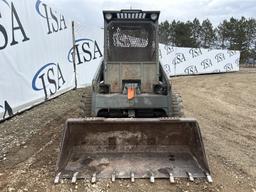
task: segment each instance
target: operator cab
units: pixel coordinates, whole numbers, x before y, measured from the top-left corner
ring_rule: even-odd
[[[108,49],[107,54],[105,59],[108,61],[125,61],[132,62],[145,61],[149,61],[156,62],[157,57],[156,52],[157,47],[156,46],[157,27],[155,24],[159,16],[159,12],[143,12],[140,10],[121,10],[121,12],[104,12],[104,17],[107,23],[106,33]],[[151,19],[151,14],[152,16],[153,19]]]
[[[154,85],[158,84],[159,76],[158,44],[157,34],[158,32],[158,20],[160,12],[156,11],[128,10],[122,10],[120,11],[103,11],[104,19],[104,64],[105,68],[104,75],[105,83],[108,87],[109,93],[121,93],[126,94],[129,87],[132,87],[136,89],[136,94],[145,93],[154,93]]]

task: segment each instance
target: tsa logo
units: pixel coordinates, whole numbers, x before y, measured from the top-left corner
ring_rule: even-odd
[[[173,46],[165,45],[164,48],[166,51],[167,56],[168,55],[174,51],[174,47]]]
[[[212,66],[212,62],[211,59],[206,59],[201,62],[201,66],[203,66],[203,69],[206,69]]]
[[[5,5],[5,7],[6,11],[4,13],[8,14],[6,15],[2,15],[0,11],[0,20],[6,18],[9,20],[6,22],[2,22],[5,24],[1,24],[0,22],[0,51],[2,49],[5,49],[8,45],[12,46],[17,44],[21,42],[21,41],[24,42],[29,40],[29,38],[23,25],[23,21],[21,19],[20,21],[19,13],[16,9],[13,3],[9,3],[5,0],[0,0],[0,6]]]
[[[198,56],[202,55],[202,52],[200,48],[193,48],[189,50],[189,52],[192,56],[192,58],[198,57]]]
[[[193,74],[197,74],[198,72],[197,67],[193,65],[189,66],[188,67],[184,69],[184,72],[189,75]]]
[[[176,53],[176,57],[173,59],[172,63],[175,65],[183,62],[186,61],[185,55],[182,53]]]
[[[0,4],[2,2],[3,3],[9,7],[10,9],[10,7],[9,3],[5,0],[0,0]]]
[[[5,100],[3,105],[0,105],[0,112],[4,111],[3,112],[3,114],[2,118],[5,119],[5,118],[13,116],[13,111],[11,107],[7,101]]]
[[[162,67],[164,67],[164,71],[168,74],[171,74],[171,70],[170,65],[166,64]]]
[[[84,63],[89,62],[96,59],[101,58],[103,55],[97,43],[97,41],[84,38],[86,39],[79,39],[75,41],[75,63],[78,65]],[[73,62],[73,48],[71,48],[68,54],[68,60],[69,62]]]
[[[48,34],[50,34],[63,30],[67,28],[64,16],[60,14],[59,14],[55,11],[54,11],[44,3],[43,4],[41,0],[37,0],[35,6],[36,11],[40,16],[46,20],[46,22],[48,30]]]
[[[63,74],[60,67],[58,63],[48,63],[39,69],[34,76],[32,82],[32,89],[35,91],[44,91],[45,99],[47,99],[49,95],[50,96],[54,95],[65,83],[66,82],[64,78]]]
[[[225,55],[222,53],[218,53],[215,57],[215,58],[217,62],[217,63],[221,62],[225,60]]]
[[[233,70],[233,66],[232,63],[229,63],[225,65],[224,68],[226,71],[227,72],[232,71]]]
[[[230,58],[231,57],[233,56],[236,55],[236,51],[230,50],[227,51],[227,52]]]

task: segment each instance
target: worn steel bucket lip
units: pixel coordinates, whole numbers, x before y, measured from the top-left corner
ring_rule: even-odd
[[[71,118],[67,119],[66,124],[67,126],[67,123],[73,122],[77,123],[81,123],[89,121],[93,123],[105,121],[103,122],[116,122],[120,123],[127,122],[133,122],[137,123],[142,122],[155,122],[168,121],[172,123],[183,122],[193,122],[197,123],[197,120],[194,118],[181,118],[171,117],[153,118],[113,118],[95,117],[87,117],[83,118]]]
[[[161,152],[156,152],[154,153],[146,153],[148,154],[140,153],[129,153],[119,154],[113,153],[91,154],[87,154],[85,155],[98,160],[102,158],[109,159],[110,163],[108,170],[104,170],[101,172],[93,172],[97,174],[97,178],[104,178],[102,179],[111,178],[112,172],[116,172],[116,178],[121,179],[130,179],[130,173],[133,172],[134,174],[134,178],[149,178],[149,173],[153,174],[155,178],[169,178],[169,172],[176,178],[183,178],[187,177],[189,172],[195,178],[203,178],[206,176],[204,171],[196,162],[191,155],[186,152],[183,152],[174,154],[177,160],[170,162],[168,156],[169,153]],[[68,164],[66,168],[62,173],[62,178],[71,178],[74,173],[79,172],[77,179],[78,178],[91,178],[93,173],[89,174],[84,172],[84,168],[76,170],[68,170]],[[181,159],[177,158],[179,155],[179,153],[181,157],[185,155],[190,158]],[[189,166],[187,165],[182,167],[178,165],[185,163],[183,162],[188,161]],[[130,163],[124,163],[126,162],[132,162],[133,166],[129,166]],[[146,165],[141,166],[142,163]],[[125,161],[121,160],[125,158]],[[97,156],[97,158],[94,157]]]
[[[196,119],[194,118],[174,118],[170,117],[158,118],[112,118],[92,117],[87,117],[85,118],[71,118],[66,121],[66,125],[64,129],[64,136],[62,140],[62,143],[61,150],[64,146],[64,140],[67,129],[67,127],[69,123],[74,124],[81,124],[85,123],[92,124],[100,124],[104,122],[107,123],[137,123],[147,123],[145,122],[152,123],[165,123],[163,122],[172,123],[177,123],[181,122],[186,123],[194,123],[197,127],[198,136],[199,136],[201,141],[200,141],[205,161],[204,163],[206,168],[207,169],[202,169],[202,173],[205,175],[201,174],[200,176],[193,176],[196,178],[207,178],[207,174],[209,177],[210,173],[210,172],[207,159],[205,153],[202,137],[201,139],[201,133]],[[73,173],[71,171],[68,175],[65,170],[62,170],[62,173],[60,177],[61,178],[71,178]],[[76,178],[81,179],[90,178],[90,176],[81,176],[80,172]],[[61,151],[58,157],[57,166],[58,167],[61,156]],[[175,175],[175,178],[183,178],[186,176],[182,175],[184,176]],[[136,179],[140,178],[142,179],[146,179],[146,177],[136,177],[136,174],[135,176]],[[168,178],[168,176],[164,177],[160,176],[155,178]],[[100,177],[98,178],[105,179],[110,178],[108,177]],[[120,177],[120,179],[125,178],[125,179],[127,178],[128,179],[130,177]],[[57,170],[57,172],[60,172],[61,170]],[[104,129],[104,127],[101,128]],[[119,179],[119,177],[116,178]]]

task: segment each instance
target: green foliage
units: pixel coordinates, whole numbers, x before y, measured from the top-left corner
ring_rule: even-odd
[[[202,32],[201,36],[202,40],[202,47],[205,48],[209,48],[213,47],[216,37],[215,32],[213,28],[213,26],[211,22],[209,22],[211,21],[207,19],[202,22]]]
[[[183,22],[179,21],[175,21],[170,22],[166,21],[160,24],[159,30],[160,40],[161,43],[169,44],[174,46],[185,47],[192,47],[215,48],[222,49],[241,50],[241,60],[244,61],[250,57],[256,58],[256,20],[252,18],[247,19],[243,17],[236,19],[232,17],[228,20],[221,22],[215,29],[209,19],[202,21],[202,23],[196,18],[192,21]]]
[[[176,46],[183,47],[196,47],[196,42],[194,38],[193,40],[191,25],[190,27],[189,23],[177,22],[174,29],[174,42]]]

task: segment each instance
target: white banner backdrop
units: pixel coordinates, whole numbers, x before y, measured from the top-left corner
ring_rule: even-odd
[[[159,58],[162,65],[164,69],[168,76],[183,75],[190,75],[212,73],[219,73],[226,72],[239,71],[239,65],[240,53],[239,51],[223,50],[206,49],[198,48],[188,48],[176,47],[168,46],[163,44],[159,44]],[[95,73],[99,65],[103,59],[103,30],[90,29],[87,27],[75,23],[76,52],[75,58],[77,71],[78,87],[83,87],[91,84]],[[68,53],[69,62],[72,63],[72,49]]]
[[[75,87],[75,77],[73,61],[73,51],[72,28],[71,21],[67,20],[63,15],[55,11],[45,4],[40,0],[0,0],[0,120],[7,118],[18,112],[26,109],[32,106],[54,97]],[[226,72],[239,70],[239,60],[240,54],[238,51],[214,50],[172,47],[160,44],[160,60],[168,76]],[[89,26],[85,26],[75,23],[75,31],[74,35],[75,41],[75,62],[77,81],[77,87],[83,87],[90,84],[99,65],[103,59],[103,29]]]
[[[90,26],[84,26],[75,22],[74,24],[75,34],[75,59],[77,78],[77,87],[83,87],[86,85],[90,85],[92,82],[94,75],[103,59],[103,43],[104,33],[103,29],[99,28],[90,28]],[[72,56],[72,54],[73,50],[71,46],[70,49],[68,53],[68,60],[71,66],[73,61]]]
[[[240,53],[239,51],[225,50],[206,49],[198,48],[190,48],[174,47],[160,44],[160,48],[159,53],[161,63],[168,76],[183,75],[205,74],[208,73],[218,73],[235,71],[239,71],[239,65]]]
[[[74,70],[73,65],[69,63],[66,55],[72,44],[72,34],[71,21],[67,20],[63,15],[53,10],[48,6],[39,0],[0,0],[0,89],[0,120],[8,117],[20,111],[58,95],[61,93],[74,88]]]

